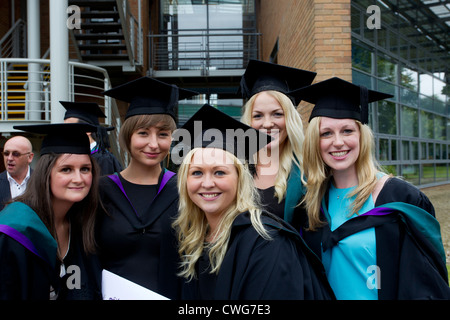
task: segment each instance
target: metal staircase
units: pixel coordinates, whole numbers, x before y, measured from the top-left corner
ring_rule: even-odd
[[[6,95],[5,107],[7,104],[7,112],[6,110],[7,119],[14,120],[25,120],[25,115],[26,93],[25,85],[28,79],[28,66],[25,64],[15,64],[9,72],[7,78],[6,88],[1,88],[1,94]],[[2,106],[3,110],[3,103]]]
[[[69,0],[69,4],[79,6],[81,13],[81,29],[71,29],[79,54],[83,62],[96,65],[103,67],[116,66],[122,66],[124,71],[140,71],[135,68],[141,66],[143,57],[142,48],[143,33],[138,21],[131,12],[128,0]]]

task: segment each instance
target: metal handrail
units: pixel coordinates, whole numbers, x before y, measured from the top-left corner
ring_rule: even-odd
[[[26,24],[22,19],[18,19],[14,24],[8,31],[0,40],[0,58],[17,57],[21,57],[25,56],[26,46],[25,28]]]
[[[129,53],[130,63],[133,65],[143,65],[143,30],[139,22],[133,15],[130,10],[129,2],[126,0],[116,0],[124,37],[127,50]]]
[[[50,123],[52,114],[50,106],[51,78],[50,59],[5,58],[0,60],[0,133],[10,133],[15,131],[12,125],[28,123]],[[113,126],[117,129],[109,133],[111,147],[113,152],[125,162],[125,155],[118,144],[118,135],[121,125],[120,115],[115,100],[103,95],[102,92],[111,88],[111,82],[107,71],[103,68],[73,61],[69,61],[69,100],[89,101],[98,103],[107,117],[104,123],[108,126]],[[31,63],[39,65],[38,71],[33,72],[39,76],[29,78],[38,78],[40,81],[34,81],[32,86],[28,78],[31,72],[28,67]],[[15,65],[23,66],[20,70],[14,69]],[[37,91],[29,88],[41,88]]]
[[[149,61],[150,70],[166,71],[183,69],[192,70],[216,68],[221,69],[244,69],[249,59],[258,59],[258,43],[261,33],[251,32],[244,32],[244,29],[210,29],[206,30],[198,29],[187,29],[185,30],[180,30],[175,34],[154,34],[148,35],[150,48]],[[198,37],[198,41],[193,39]]]

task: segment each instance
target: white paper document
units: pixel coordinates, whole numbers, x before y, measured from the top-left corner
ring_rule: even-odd
[[[102,292],[103,300],[169,300],[169,299],[155,292],[117,275],[107,270],[102,270]]]

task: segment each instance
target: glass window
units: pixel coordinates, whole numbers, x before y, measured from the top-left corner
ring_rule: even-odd
[[[434,143],[430,143],[432,142],[428,143],[428,158],[429,160],[433,160],[435,159],[434,148]]]
[[[402,160],[410,160],[410,142],[408,141],[402,141]]]
[[[440,144],[436,144],[435,147],[436,150],[435,155],[435,159],[439,160],[442,159],[441,150],[441,146]]]
[[[445,114],[446,110],[445,111],[446,103],[446,97],[445,92],[446,86],[445,81],[443,81],[437,78],[434,78],[433,81],[434,82],[433,87],[433,94],[435,106],[435,111],[442,114]]]
[[[397,102],[396,86],[389,82],[381,80],[379,80],[377,81],[378,85],[378,90],[385,93],[390,94],[394,96],[392,99],[395,99]]]
[[[378,129],[380,133],[390,134],[397,135],[397,123],[396,110],[395,103],[383,100],[378,103]]]
[[[447,180],[448,176],[448,165],[446,164],[436,164],[436,182],[443,181]]]
[[[420,181],[421,184],[426,184],[435,182],[435,173],[434,164],[423,164],[421,165],[422,177]]]
[[[416,185],[419,184],[419,166],[417,165],[402,165],[401,168],[401,174],[405,179],[411,183]]]
[[[415,107],[418,107],[418,93],[415,91],[400,87],[400,101],[405,104]]]
[[[420,143],[421,147],[421,154],[420,159],[422,160],[426,160],[427,158],[427,143],[423,142]]]
[[[389,58],[381,56],[377,56],[377,65],[378,77],[384,80],[394,83],[396,83],[396,64],[392,62]]]
[[[411,156],[412,156],[411,160],[418,160],[419,158],[419,151],[418,142],[416,141],[412,141],[411,144],[411,151],[412,149]]]
[[[394,160],[392,161],[398,160],[397,154],[398,154],[397,150],[398,142],[397,140],[393,139],[389,142],[391,142],[391,159],[389,160]]]
[[[433,95],[433,78],[431,75],[424,73],[419,75],[420,87],[419,85],[420,90],[419,92],[427,96],[432,97]]]
[[[174,35],[157,42],[157,48],[154,48],[155,55],[154,59],[158,62],[158,69],[181,70],[212,69],[238,69],[243,68],[246,59],[256,58],[257,50],[256,34],[244,37],[243,32],[256,33],[256,20],[254,10],[254,0],[228,1],[183,1],[161,0],[161,34]]]
[[[379,160],[381,161],[385,161],[389,160],[389,140],[380,138],[379,141],[379,152],[380,152],[379,156]]]
[[[352,32],[358,35],[362,35],[361,24],[361,19],[362,21],[361,15],[361,11],[357,8],[353,6],[351,8],[351,28]]]
[[[368,89],[372,89],[372,77],[368,75],[363,73],[356,70],[352,70],[352,82],[357,85],[363,85],[367,87]]]
[[[435,115],[434,118],[434,135],[435,139],[442,140],[446,140],[446,128],[448,119],[447,118]]]
[[[352,47],[352,65],[353,67],[371,74],[372,58],[372,53],[369,49],[364,46],[356,45],[358,44],[353,44]]]
[[[401,127],[401,135],[404,136],[417,137],[419,136],[418,123],[418,114],[417,110],[404,106],[402,106]]]
[[[421,109],[433,111],[433,100],[432,98],[422,94],[419,94],[419,104]]]
[[[433,124],[434,120],[433,114],[423,111],[421,111],[421,120],[420,118],[421,126],[421,137],[427,139],[433,139],[434,137],[434,128]]]
[[[418,72],[404,66],[402,66],[401,69],[400,83],[401,85],[414,91],[418,90]]]

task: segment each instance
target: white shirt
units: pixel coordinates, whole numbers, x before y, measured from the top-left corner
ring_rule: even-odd
[[[28,180],[29,180],[30,176],[30,168],[28,165],[28,169],[27,174],[25,178],[22,182],[21,184],[17,183],[15,179],[7,172],[7,177],[9,182],[11,195],[11,199],[13,199],[23,194],[26,188]]]

